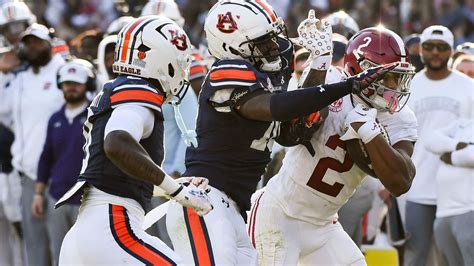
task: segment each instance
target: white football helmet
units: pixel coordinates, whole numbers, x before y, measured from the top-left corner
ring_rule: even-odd
[[[276,37],[284,31],[284,27],[283,20],[278,16],[270,5],[264,0],[245,1],[243,0],[224,0],[218,2],[212,7],[207,16],[204,27],[208,44],[209,52],[215,57],[219,59],[243,59],[248,61],[263,71],[272,72],[279,71],[282,67],[282,63]]]
[[[143,7],[142,11],[141,16],[156,15],[161,15],[169,18],[177,23],[181,27],[183,27],[185,22],[184,18],[182,16],[177,4],[174,0],[151,0]]]
[[[134,20],[125,26],[118,35],[115,51],[115,62],[112,69],[116,73],[142,77],[157,80],[161,85],[163,90],[166,94],[166,102],[171,100],[176,95],[180,100],[189,86],[187,79],[189,74],[189,68],[191,61],[191,44],[184,30],[171,20],[162,16],[145,16]]]
[[[27,5],[23,2],[19,2],[15,1],[16,2],[11,2],[3,4],[0,8],[0,27],[12,22],[16,22],[25,21],[28,26],[36,22],[36,16],[32,13]]]
[[[106,30],[105,34],[108,36],[109,35],[114,35],[118,33],[123,27],[135,19],[134,17],[130,16],[123,16],[121,17],[120,17],[111,22]]]
[[[343,10],[332,13],[325,18],[326,21],[331,24],[333,28],[333,32],[339,33],[340,34],[344,36],[348,39],[350,39],[355,33],[359,31],[359,27],[356,21],[348,14],[344,11],[341,11]]]

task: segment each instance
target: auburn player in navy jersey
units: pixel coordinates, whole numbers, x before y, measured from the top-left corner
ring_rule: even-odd
[[[325,107],[335,100],[352,92],[358,92],[385,73],[391,67],[385,66],[370,70],[343,83],[308,88],[284,93],[285,84],[292,70],[284,67],[290,66],[290,59],[284,57],[292,47],[287,38],[282,35],[283,29],[282,21],[275,13],[270,5],[262,0],[249,1],[237,0],[224,0],[217,3],[211,8],[206,19],[205,28],[209,51],[217,60],[211,68],[204,81],[199,99],[199,109],[197,121],[197,147],[188,148],[186,156],[186,175],[207,177],[212,188],[210,195],[215,210],[203,217],[199,217],[190,209],[171,202],[167,215],[167,228],[176,251],[183,259],[185,264],[206,265],[253,265],[256,261],[256,253],[252,246],[246,233],[244,216],[250,205],[250,197],[262,175],[269,160],[274,139],[279,136],[280,121],[286,121],[311,114]],[[304,35],[315,42],[325,33],[316,31]],[[281,45],[286,40],[287,46]]]
[[[95,265],[100,264],[118,265],[143,263],[147,265],[176,265],[179,257],[160,240],[145,233],[142,227],[146,207],[152,196],[155,185],[162,189],[169,197],[203,215],[213,209],[205,191],[192,185],[185,187],[164,173],[159,166],[163,159],[163,124],[162,105],[175,96],[180,97],[187,89],[186,77],[191,59],[190,44],[186,35],[180,27],[167,18],[156,16],[138,18],[126,25],[119,34],[115,52],[115,61],[113,69],[119,76],[105,84],[102,90],[95,98],[88,110],[88,118],[84,126],[84,133],[86,137],[85,152],[82,169],[76,186],[57,202],[58,207],[76,194],[83,192],[81,208],[76,223],[67,234],[62,245],[59,264]]]

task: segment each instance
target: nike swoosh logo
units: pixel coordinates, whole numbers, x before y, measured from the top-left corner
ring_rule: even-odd
[[[363,114],[356,111],[355,110],[356,113],[362,116],[366,116],[368,114]]]

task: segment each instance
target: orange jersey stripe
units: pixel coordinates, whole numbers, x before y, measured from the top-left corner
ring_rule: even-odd
[[[192,54],[193,60],[197,60],[195,61],[199,60],[203,60],[203,59],[200,53],[194,53]]]
[[[190,68],[190,74],[189,74],[190,76],[194,75],[198,73],[205,73],[203,74],[207,73],[207,68],[204,66],[200,65],[196,65],[196,66]]]
[[[264,3],[260,0],[256,0],[257,3],[262,7],[263,7],[266,12],[270,15],[272,22],[275,22],[276,21],[276,17],[273,11]]]
[[[110,97],[111,101],[111,103],[114,103],[122,101],[146,101],[160,106],[163,104],[164,98],[163,96],[150,91],[140,90],[125,90],[117,92]]]
[[[122,46],[121,57],[121,61],[124,62],[126,61],[126,57],[128,49],[129,44],[130,42],[130,38],[131,34],[133,31],[145,18],[140,18],[142,19],[139,19],[129,28],[125,34],[124,40]]]
[[[125,207],[117,205],[112,205],[112,213],[113,229],[118,237],[118,241],[130,251],[147,261],[153,265],[173,265],[168,258],[162,256],[146,246],[141,241],[137,241],[136,236],[132,236],[127,228],[127,222],[124,215]]]
[[[200,218],[197,213],[190,208],[186,208],[186,213],[189,223],[189,228],[192,238],[193,243],[196,250],[197,261],[197,265],[202,266],[213,265],[210,255],[209,248],[206,240],[205,233],[202,226]],[[196,262],[196,257],[195,260]]]
[[[236,79],[253,81],[256,81],[256,76],[254,72],[253,71],[245,70],[239,70],[231,69],[227,70],[223,69],[224,70],[218,70],[211,72],[210,77],[211,80],[235,79]]]

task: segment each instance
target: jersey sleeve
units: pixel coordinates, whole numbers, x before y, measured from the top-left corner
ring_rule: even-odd
[[[207,74],[208,70],[204,61],[200,53],[196,51],[192,54],[192,60],[190,68],[189,76],[189,80],[191,81],[195,79],[204,77]]]
[[[403,140],[412,142],[416,141],[418,137],[417,132],[417,120],[412,110],[406,105],[401,111],[392,115],[387,115],[391,118],[384,120],[386,121],[381,121],[383,125],[386,129],[390,139],[392,145],[398,142]]]
[[[208,81],[204,83],[210,87],[205,89],[210,91],[209,100],[210,104],[219,112],[231,112],[233,106],[237,106],[245,101],[250,93],[257,91],[262,91],[268,89],[270,85],[259,72],[257,72],[253,66],[241,60],[222,60],[213,65],[207,77]]]
[[[104,140],[110,132],[120,130],[128,132],[136,141],[140,141],[141,139],[149,137],[153,130],[154,124],[154,115],[152,111],[142,106],[132,105],[121,105],[115,109],[107,122],[105,129],[104,136]],[[128,123],[124,123],[125,120]]]
[[[240,60],[221,60],[213,65],[209,73],[209,85],[215,90],[227,88],[246,87],[252,87],[258,83],[257,75],[256,71],[254,67],[244,61]]]
[[[110,95],[110,102],[112,109],[122,105],[127,104],[133,104],[146,107],[151,109],[159,113],[162,113],[162,105],[165,98],[163,94],[155,88],[147,84],[126,84],[121,85],[114,88],[113,89]]]

